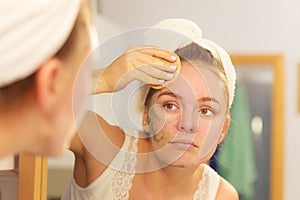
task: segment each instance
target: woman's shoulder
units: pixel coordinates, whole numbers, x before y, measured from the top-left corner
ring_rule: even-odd
[[[75,157],[74,176],[76,183],[83,187],[85,187],[95,180],[99,176],[104,172],[122,147],[125,140],[125,134],[119,127],[108,124],[102,117],[97,114],[92,112],[88,112],[83,119],[81,124],[78,129],[77,132],[73,138],[70,146],[70,150],[74,153]]]
[[[221,177],[220,179],[219,188],[217,192],[216,199],[217,200],[238,200],[239,198],[237,191],[235,189],[228,181]]]
[[[96,113],[90,111],[87,112],[78,128],[74,138],[73,138],[70,149],[75,153],[82,155],[91,146],[97,146],[101,147],[104,143],[104,142],[112,144],[120,148],[123,144],[125,139],[125,135],[123,130],[117,126],[114,126],[105,121],[106,120]]]
[[[199,166],[203,169],[201,180],[199,184],[200,188],[198,189],[203,190],[199,193],[203,194],[201,193],[205,190],[207,194],[203,196],[207,195],[214,199],[219,200],[238,200],[238,195],[236,191],[232,185],[218,174],[217,172],[208,165],[207,164],[203,164]]]

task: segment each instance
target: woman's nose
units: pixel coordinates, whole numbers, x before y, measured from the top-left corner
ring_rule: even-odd
[[[186,109],[182,112],[181,119],[180,130],[190,133],[193,133],[197,131],[199,118],[197,110]]]

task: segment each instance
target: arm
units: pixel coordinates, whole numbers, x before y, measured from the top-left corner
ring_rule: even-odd
[[[123,144],[124,140],[124,133],[119,127],[113,126],[109,124],[101,117],[95,113],[89,111],[84,118],[77,132],[72,141],[70,146],[70,150],[74,153],[75,158],[74,173],[74,178],[79,186],[84,187],[88,186],[92,182],[105,171],[105,170],[117,153]]]
[[[88,112],[82,122],[77,133],[71,143],[70,149],[75,155],[74,177],[78,185],[84,187],[88,185],[104,172],[107,167],[118,152],[124,141],[124,132],[118,127],[109,125],[102,117],[92,112]],[[122,89],[133,80],[139,80],[149,84],[153,84],[158,85],[163,83],[158,81],[159,80],[167,81],[173,79],[165,74],[176,72],[176,69],[170,67],[175,61],[173,58],[175,54],[169,51],[152,47],[150,48],[142,47],[144,48],[139,48],[131,49],[127,51],[113,62],[106,69],[99,69],[95,71],[93,78],[94,85],[96,86],[94,93],[98,94],[106,92],[115,92]],[[96,159],[95,154],[91,149],[94,145],[101,149],[96,151],[98,156],[104,159],[103,163]],[[118,148],[112,149],[112,144]]]
[[[93,77],[93,83],[95,86],[94,94],[98,94],[106,92],[114,92],[118,91],[122,89],[133,80],[138,80],[147,84],[154,85],[161,85],[168,81],[172,80],[174,78],[169,74],[175,74],[176,70],[180,68],[180,61],[177,55],[173,52],[160,48],[142,46],[144,47],[137,47],[130,49],[123,54],[114,61],[106,68],[102,69],[98,69],[94,72]],[[176,68],[170,67],[171,66],[176,66]]]

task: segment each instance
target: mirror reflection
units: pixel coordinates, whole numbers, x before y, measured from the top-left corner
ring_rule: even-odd
[[[232,109],[239,108],[237,112],[241,111],[244,121],[241,122],[239,115],[232,114],[232,124],[236,127],[231,127],[228,138],[219,148],[216,154],[211,161],[211,165],[220,173],[237,185],[237,188],[240,192],[240,199],[271,199],[271,175],[272,170],[270,169],[272,154],[271,150],[272,140],[272,118],[274,114],[272,110],[272,103],[274,81],[279,80],[273,66],[269,64],[261,64],[258,66],[250,66],[236,65],[238,75],[237,98],[235,103]],[[73,157],[69,151],[64,158],[57,160],[49,160],[48,197],[54,199],[59,198],[72,175]],[[58,180],[53,177],[60,177],[61,183],[65,185],[58,188],[54,186],[56,182],[50,180]],[[227,155],[236,148],[241,148],[235,154],[240,153],[243,154],[235,157]],[[236,164],[228,168],[227,163],[237,158]],[[242,132],[246,132],[243,137]],[[244,168],[240,166],[244,163]],[[65,174],[63,176],[59,175],[61,173]],[[243,174],[244,179],[240,179]],[[234,143],[235,146],[228,143]]]
[[[238,76],[237,94],[246,101],[235,101],[244,103],[241,106],[238,102],[235,107],[242,106],[242,113],[247,119],[246,123],[241,127],[239,120],[238,114],[232,118],[232,122],[236,127],[238,133],[242,129],[249,134],[240,140],[246,140],[246,145],[238,140],[237,144],[243,147],[247,146],[247,152],[238,151],[249,156],[243,156],[236,164],[237,167],[233,176],[236,177],[230,177],[230,172],[226,171],[222,165],[232,158],[227,158],[226,150],[234,147],[228,147],[227,143],[234,142],[235,132],[229,133],[229,138],[221,146],[215,156],[216,161],[212,160],[212,165],[215,161],[216,170],[220,173],[229,173],[229,178],[233,183],[242,173],[245,179],[243,183],[236,181],[236,187],[240,193],[240,199],[272,199],[271,190],[272,187],[270,182],[271,178],[272,149],[271,145],[272,135],[272,115],[273,111],[272,102],[272,97],[274,92],[273,88],[278,74],[274,73],[274,68],[267,64],[259,64],[259,66],[243,66],[236,65]],[[72,176],[74,158],[71,152],[67,152],[63,159],[49,159],[48,196],[49,199],[59,199]],[[247,168],[241,169],[241,163],[247,164]],[[56,183],[59,176],[60,184]],[[223,153],[222,157],[218,157]],[[246,188],[242,186],[250,186]]]

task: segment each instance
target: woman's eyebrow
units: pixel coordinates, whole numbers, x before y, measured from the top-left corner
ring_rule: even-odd
[[[179,95],[172,92],[166,91],[161,93],[160,93],[157,98],[162,97],[160,96],[167,95],[178,99],[182,99],[183,98]]]
[[[179,95],[169,91],[165,91],[165,92],[160,93],[157,98],[162,97],[160,96],[167,95],[173,97],[177,99],[182,100],[182,97]],[[220,104],[220,103],[217,99],[210,97],[202,97],[198,99],[198,102],[214,102],[218,104]]]
[[[202,102],[214,102],[218,104],[220,104],[220,103],[217,99],[210,97],[202,97],[197,101]]]

